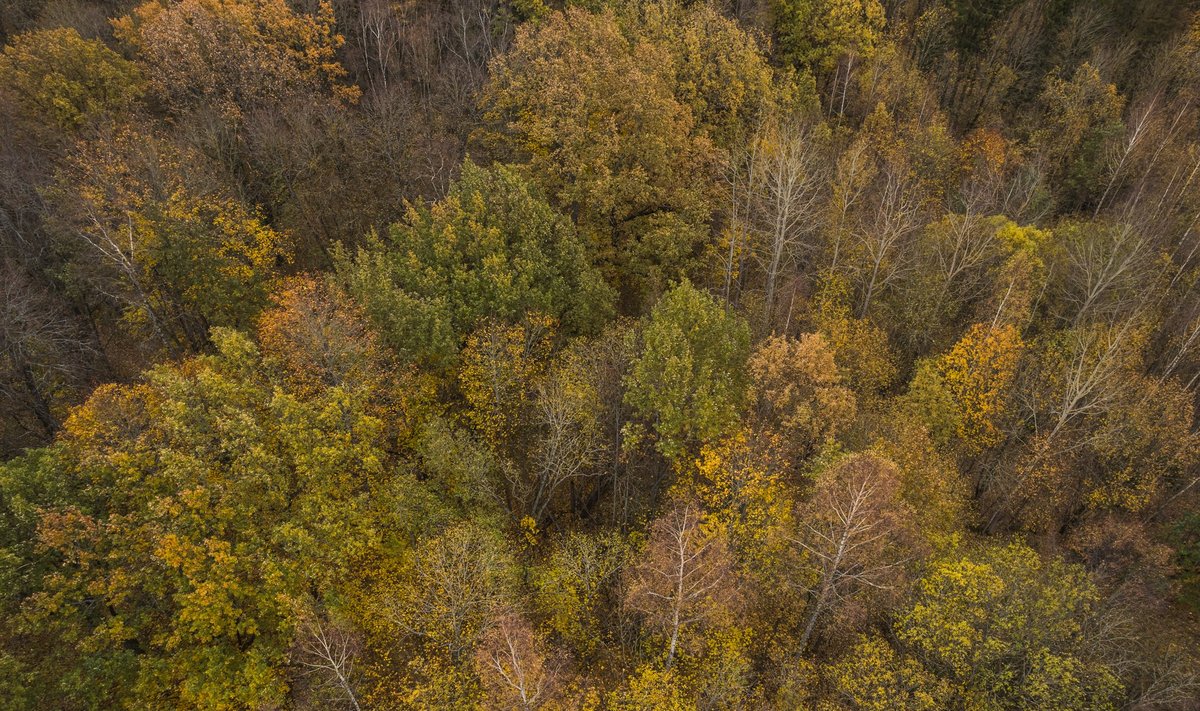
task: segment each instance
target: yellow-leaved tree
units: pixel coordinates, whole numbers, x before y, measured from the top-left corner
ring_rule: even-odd
[[[853,391],[843,384],[843,378],[827,339],[821,333],[805,334],[798,339],[774,336],[761,343],[749,358],[750,392],[757,419],[767,430],[778,434],[785,450],[797,460],[810,456],[832,441],[853,422],[857,408],[857,399]]]
[[[13,37],[0,54],[0,95],[6,94],[20,104],[29,117],[44,126],[53,125],[62,130],[72,131],[97,118],[117,118],[134,107],[145,92],[143,76],[136,66],[107,47],[99,40],[82,38],[76,30],[69,28],[56,28],[29,32]]]
[[[148,1],[136,7],[132,13],[113,22],[115,36],[135,51],[156,93],[175,112],[211,107],[229,118],[239,118],[245,113],[293,96],[304,95],[350,101],[358,98],[359,88],[340,83],[346,73],[335,56],[344,39],[336,32],[333,5],[321,1],[315,14],[298,13],[284,0],[184,0],[180,2]]]
[[[371,513],[377,503],[398,504],[393,483],[411,493],[415,484],[388,463],[385,420],[369,406],[374,394],[346,383],[298,394],[265,362],[254,342],[235,331],[214,330],[215,353],[149,371],[140,385],[103,385],[65,423],[54,475],[79,484],[70,501],[49,502],[40,515],[39,554],[55,562],[53,573],[43,578],[40,594],[26,600],[19,624],[26,629],[53,629],[75,643],[63,645],[46,659],[49,675],[62,662],[103,671],[106,682],[85,691],[92,705],[108,708],[150,706],[232,708],[282,704],[289,689],[288,657],[296,631],[310,615],[313,597],[334,601],[359,573],[375,565],[386,530]],[[62,698],[80,698],[68,674],[52,681]]]
[[[1017,328],[1012,325],[993,326],[977,323],[947,352],[921,365],[910,387],[908,399],[922,415],[933,433],[946,444],[954,444],[968,454],[975,454],[999,444],[1005,436],[1005,420],[1009,412],[1008,398],[1024,343]]]
[[[111,307],[119,309],[126,325],[174,352],[199,351],[206,343],[210,326],[246,327],[266,304],[269,285],[290,257],[290,239],[267,225],[257,210],[228,193],[212,178],[201,155],[159,136],[126,129],[96,141],[81,142],[67,161],[49,195],[58,212],[54,227],[69,254],[68,272],[73,279],[105,297]]]

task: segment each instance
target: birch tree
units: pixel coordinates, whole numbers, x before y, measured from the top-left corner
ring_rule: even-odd
[[[808,599],[803,629],[798,643],[801,650],[807,649],[821,621],[828,615],[867,591],[888,589],[895,584],[906,558],[904,551],[911,513],[899,498],[900,480],[895,464],[871,455],[856,455],[833,466],[819,476],[814,493],[797,516],[798,527],[791,541],[807,554],[815,571],[815,580],[806,586]]]
[[[645,616],[648,624],[667,638],[665,665],[669,670],[674,662],[680,645],[690,631],[715,624],[730,613],[737,599],[736,585],[732,571],[733,563],[724,537],[706,532],[703,523],[703,512],[695,502],[685,501],[678,503],[652,524],[648,542],[640,560],[631,572],[626,592],[626,605]]]

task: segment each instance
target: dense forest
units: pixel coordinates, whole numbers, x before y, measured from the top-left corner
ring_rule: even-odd
[[[1200,3],[1179,0],[0,0],[0,710],[439,709],[1196,710],[1200,699]]]

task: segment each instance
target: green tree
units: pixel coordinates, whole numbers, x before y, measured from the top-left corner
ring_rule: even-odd
[[[62,638],[56,626],[19,624],[23,603],[41,592],[44,578],[55,574],[59,559],[43,554],[38,538],[44,510],[70,506],[78,495],[74,483],[62,475],[65,457],[61,447],[53,446],[34,450],[0,464],[0,591],[0,613],[10,622],[0,634],[0,667],[5,673],[0,685],[8,710],[33,709],[37,700],[62,699],[62,687],[70,684],[69,677],[75,676],[78,682],[77,656],[62,646]],[[112,678],[97,686],[120,684],[128,679],[116,672]]]
[[[772,7],[776,32],[779,38],[780,49],[786,59],[825,74],[833,70],[846,54],[868,57],[880,40],[885,21],[884,9],[878,0],[774,0]]]
[[[881,42],[886,18],[883,6],[878,0],[771,0],[772,21],[781,55],[787,61],[812,72],[829,88],[829,110],[834,111],[836,93],[841,92],[840,106],[844,107],[851,71],[856,60],[870,57]]]
[[[467,160],[462,167],[462,175],[443,200],[429,205],[410,206],[406,220],[390,227],[384,239],[373,238],[353,255],[342,252],[335,259],[339,282],[363,307],[388,344],[401,355],[435,365],[449,365],[467,334],[489,317],[513,324],[532,311],[554,316],[569,335],[596,329],[611,312],[612,293],[589,260],[588,250],[568,220],[554,211],[516,169],[503,166],[482,168]]]
[[[627,378],[626,403],[654,429],[659,451],[678,464],[684,462],[700,443],[712,440],[731,429],[736,423],[745,400],[746,390],[746,364],[749,354],[749,328],[745,321],[685,280],[666,293],[653,310],[642,332],[642,349]]]

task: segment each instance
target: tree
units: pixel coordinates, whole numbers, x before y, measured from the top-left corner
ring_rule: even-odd
[[[885,415],[886,421],[879,425],[871,451],[879,456],[896,464],[900,472],[901,484],[900,495],[912,510],[922,537],[936,547],[958,535],[973,518],[973,505],[969,483],[959,470],[956,456],[939,447],[923,421],[898,407]]]
[[[1036,424],[1034,436],[1015,469],[991,483],[992,495],[999,496],[992,522],[999,521],[1004,514],[1018,514],[1022,523],[1033,531],[1059,525],[1064,519],[1105,512],[1143,512],[1163,506],[1190,488],[1193,477],[1185,474],[1195,463],[1195,435],[1185,423],[1192,419],[1194,406],[1178,382],[1143,375],[1141,354],[1146,338],[1139,324],[1127,322],[1108,326],[1080,327],[1061,332],[1038,345],[1038,367],[1021,393],[1028,415]]]
[[[355,100],[360,90],[340,83],[345,73],[335,55],[344,39],[334,31],[333,5],[323,1],[315,15],[297,13],[283,0],[188,0],[176,4],[149,0],[112,24],[117,38],[135,50],[156,93],[177,113],[209,107],[232,119],[239,119],[246,113],[278,102],[297,93],[314,96],[326,95],[341,100]]]
[[[48,439],[58,431],[65,413],[64,407],[88,382],[95,353],[95,346],[80,324],[44,290],[37,287],[15,263],[0,263],[0,393],[9,421],[5,429],[10,431],[4,442],[36,442]]]
[[[1106,411],[1119,395],[1124,374],[1135,370],[1140,363],[1145,336],[1142,325],[1130,320],[1112,324],[1101,324],[1074,328],[1052,334],[1041,343],[1038,361],[1044,375],[1029,406],[1046,415],[1045,423],[1039,428],[1050,440],[1088,417]]]
[[[0,611],[10,623],[0,635],[0,660],[6,675],[1,685],[13,710],[32,708],[48,699],[66,699],[62,689],[72,686],[67,678],[77,673],[80,653],[62,644],[62,628],[52,625],[23,624],[22,611],[28,600],[44,589],[44,579],[58,570],[59,560],[41,553],[39,529],[45,509],[69,506],[76,495],[75,484],[62,476],[65,453],[62,447],[27,449],[23,454],[0,463],[0,586]],[[101,684],[107,692],[127,679],[115,665],[105,668],[115,677]],[[102,704],[103,691],[89,695]]]
[[[688,482],[707,513],[709,525],[725,535],[743,570],[751,577],[769,577],[770,570],[777,560],[785,557],[781,552],[785,532],[792,522],[790,493],[782,478],[784,467],[772,450],[777,447],[769,440],[752,440],[745,431],[739,431],[722,440],[704,446],[695,464],[695,471]]]
[[[684,280],[668,292],[653,309],[642,333],[642,349],[626,381],[625,402],[655,429],[658,451],[673,461],[681,463],[698,442],[710,440],[730,429],[735,422],[745,398],[745,366],[749,353],[749,330],[746,323],[716,302],[713,298]]]
[[[801,652],[806,650],[825,614],[844,610],[855,597],[871,590],[887,590],[902,576],[910,545],[912,512],[899,496],[899,473],[894,464],[869,454],[854,455],[834,464],[818,476],[812,496],[796,516],[797,526],[792,542],[807,554],[809,563],[815,571],[815,580],[809,585],[805,624],[798,643]]]
[[[518,614],[509,613],[494,624],[481,643],[476,654],[476,663],[492,705],[531,711],[553,705],[563,683],[563,659],[552,651],[547,650],[528,621]]]
[[[97,40],[85,40],[72,28],[57,28],[30,32],[12,37],[0,56],[0,94],[10,94],[39,124],[56,126],[61,131],[70,132],[99,119],[121,119],[136,107],[145,90],[142,75],[134,65]]]
[[[531,461],[533,480],[525,496],[527,512],[539,523],[544,523],[564,488],[569,485],[573,505],[579,500],[583,492],[576,490],[577,482],[598,473],[603,446],[601,439],[600,402],[597,393],[584,368],[585,364],[576,352],[566,351],[553,368],[535,387],[533,423],[536,432]]]
[[[1024,371],[1017,392],[1023,416],[1033,430],[1015,466],[996,472],[982,482],[990,516],[987,526],[993,528],[1012,516],[1030,530],[1047,530],[1061,525],[1064,518],[1082,511],[1085,480],[1092,478],[1088,470],[1096,467],[1092,444],[1106,413],[1112,412],[1126,395],[1137,401],[1145,336],[1144,326],[1132,320],[1118,323],[1082,326],[1048,334],[1033,345],[1028,359],[1033,367]],[[1140,497],[1122,486],[1122,496]],[[1139,476],[1124,481],[1136,487]]]
[[[781,50],[788,59],[805,64],[818,71],[828,72],[847,54],[866,56],[871,52],[885,23],[884,8],[875,0],[781,0],[773,5],[775,27],[781,38]]]
[[[462,158],[442,121],[434,120],[412,95],[398,91],[381,96],[369,96],[353,108],[305,96],[291,97],[270,110],[257,111],[233,128],[200,113],[181,120],[177,133],[186,141],[199,146],[238,178],[240,188],[262,205],[276,228],[296,234],[299,245],[297,262],[301,268],[329,270],[332,253],[339,242],[351,250],[362,245],[368,234],[405,217],[406,200],[445,195],[452,174],[457,174]]]
[[[936,563],[919,584],[916,600],[898,620],[897,637],[911,647],[926,667],[952,684],[952,705],[982,702],[1000,707],[1082,709],[1116,708],[1121,686],[1112,670],[1091,656],[1085,626],[1096,610],[1098,593],[1081,568],[1055,559],[1043,560],[1024,544],[992,545],[963,556]]]
[[[697,711],[697,705],[687,698],[685,690],[681,688],[679,675],[670,669],[662,670],[648,664],[640,667],[626,679],[623,687],[610,695],[607,706],[615,711],[634,711],[651,708],[667,711]]]
[[[812,252],[816,246],[815,232],[822,210],[826,207],[829,167],[826,162],[825,149],[828,128],[823,125],[805,127],[784,119],[777,119],[764,125],[752,139],[755,144],[751,149],[747,190],[754,193],[746,198],[749,214],[744,219],[751,225],[757,238],[754,245],[765,279],[763,290],[764,326],[773,331],[776,323],[776,300],[781,276]]]
[[[382,421],[366,411],[370,394],[333,387],[299,398],[264,366],[255,344],[234,331],[215,330],[216,353],[151,371],[139,385],[100,387],[64,424],[56,476],[75,482],[70,498],[43,502],[36,555],[56,562],[23,602],[19,625],[26,630],[47,630],[74,642],[61,649],[67,668],[45,667],[59,679],[48,699],[58,707],[152,705],[228,707],[282,702],[287,686],[285,664],[306,595],[335,595],[376,552],[384,531],[369,515],[373,502],[390,501]],[[97,681],[85,681],[97,669],[105,669]]]
[[[1041,255],[1050,237],[1049,233],[1032,226],[1023,227],[1002,216],[985,216],[971,211],[974,206],[969,205],[963,214],[949,214],[926,228],[918,239],[919,255],[917,273],[906,284],[904,298],[907,302],[905,332],[916,350],[941,345],[961,329],[963,315],[998,324],[1011,323],[1020,327],[1030,314],[1026,304],[1034,296],[1026,293],[1041,284],[1022,283],[1024,260],[1039,273],[1044,270]],[[931,324],[928,329],[917,324]]]
[[[819,76],[825,77],[830,89],[830,110],[832,114],[835,94],[840,82],[844,95],[850,80],[849,74],[855,60],[870,57],[880,39],[886,20],[883,6],[876,0],[773,0],[771,6],[773,23],[783,58],[811,70]],[[838,74],[831,79],[827,78],[836,68]],[[843,63],[846,76],[841,77]]]
[[[599,399],[578,350],[566,350],[551,364],[549,351],[555,330],[550,319],[533,315],[518,327],[492,323],[473,333],[462,353],[459,385],[470,407],[465,415],[486,442],[507,459],[505,496],[516,519],[531,518],[536,525],[543,525],[557,513],[564,487],[571,486],[571,506],[577,510],[580,492],[574,488],[584,478],[596,474],[602,450]]]
[[[843,275],[826,271],[822,276],[811,306],[813,323],[832,349],[839,371],[845,373],[845,381],[853,391],[861,405],[877,399],[883,390],[889,386],[897,374],[895,357],[890,347],[887,335],[868,318],[855,318],[851,312],[849,284]]]
[[[617,320],[595,337],[573,340],[566,348],[565,359],[571,369],[578,368],[589,390],[593,392],[598,409],[591,414],[595,419],[602,450],[596,453],[595,471],[603,475],[583,500],[579,515],[585,518],[604,513],[611,524],[626,526],[635,515],[638,496],[647,499],[653,494],[644,487],[636,475],[643,463],[640,457],[630,457],[626,448],[626,426],[632,417],[631,407],[625,403],[626,380],[639,345],[633,334],[635,325],[625,320]]]
[[[367,326],[365,318],[355,304],[341,301],[328,283],[304,276],[288,280],[272,297],[275,306],[262,314],[259,320],[257,334],[268,361],[279,364],[294,388],[300,392],[315,392],[323,388],[336,387],[366,391],[383,390],[388,361],[374,334]]]
[[[799,460],[812,455],[830,442],[853,422],[856,412],[856,399],[852,390],[842,384],[843,380],[827,340],[819,333],[803,334],[799,339],[775,336],[761,342],[750,358],[748,365],[754,411],[758,421],[769,430],[780,435],[787,450]]]
[[[1134,224],[1092,222],[1088,223],[1069,223],[1055,230],[1056,249],[1051,252],[1051,266],[1055,278],[1050,283],[1060,319],[1072,326],[1129,316],[1156,295],[1155,283],[1159,265],[1155,265],[1155,247]]]
[[[1084,490],[1089,508],[1143,512],[1164,497],[1169,490],[1174,497],[1179,488],[1194,480],[1187,472],[1192,472],[1200,461],[1200,437],[1193,429],[1195,407],[1191,394],[1174,381],[1162,381],[1148,376],[1135,376],[1126,382],[1113,406],[1099,418],[1093,436],[1088,439],[1088,447],[1099,467],[1086,471]]]
[[[913,382],[910,397],[923,413],[927,423],[934,432],[953,437],[966,453],[973,454],[997,445],[1004,437],[1003,421],[1008,411],[1008,396],[1024,346],[1018,330],[1010,325],[994,328],[977,323],[947,352],[926,365]]]
[[[461,359],[462,363],[459,373],[459,385],[469,406],[467,418],[486,442],[501,452],[516,452],[526,444],[525,432],[531,416],[528,411],[533,395],[534,384],[546,370],[554,331],[554,323],[549,318],[533,315],[526,324],[510,326],[500,323],[485,324],[468,338]]]
[[[605,624],[614,609],[619,607],[618,586],[622,566],[629,554],[628,545],[619,534],[591,534],[569,531],[557,540],[545,561],[535,569],[533,576],[534,593],[538,608],[547,617],[549,627],[585,659],[589,658],[604,642]]]
[[[672,507],[652,524],[649,537],[636,565],[629,571],[624,604],[646,616],[647,623],[666,638],[665,668],[669,671],[674,663],[679,646],[693,630],[718,626],[733,610],[737,602],[737,591],[726,541],[720,533],[706,530],[703,511],[693,501],[674,502]]]
[[[742,707],[754,700],[753,680],[754,674],[751,644],[753,633],[749,628],[737,626],[711,632],[705,639],[703,648],[680,662],[681,679],[679,683],[695,701],[696,707],[701,711],[715,711],[722,709]]]
[[[1114,84],[1105,82],[1096,67],[1086,63],[1079,65],[1069,80],[1055,75],[1048,76],[1040,100],[1044,112],[1038,128],[1032,133],[1030,140],[1046,162],[1051,184],[1061,186],[1059,193],[1068,204],[1077,206],[1101,199],[1104,185],[1108,144],[1125,133],[1122,117],[1125,101]]]
[[[328,694],[357,711],[362,711],[354,686],[354,662],[359,650],[360,642],[352,631],[343,623],[310,616],[297,625],[297,635],[293,657],[302,670],[304,675],[315,678],[316,691]]]
[[[933,199],[945,181],[948,160],[954,147],[943,126],[900,121],[884,104],[879,104],[865,120],[841,158],[834,179],[830,236],[825,263],[830,271],[841,269],[853,280],[858,303],[855,312],[860,318],[870,314],[874,305],[912,273],[915,251],[912,246],[926,221]]]
[[[461,176],[444,199],[431,205],[411,206],[404,221],[390,227],[385,239],[372,239],[354,255],[342,253],[335,258],[338,279],[350,295],[360,302],[389,345],[401,355],[443,367],[451,362],[464,338],[487,318],[514,324],[533,311],[552,316],[572,335],[593,330],[609,315],[613,295],[591,263],[587,248],[570,223],[547,204],[538,191],[510,167],[481,168],[468,161],[463,164]]]
[[[381,604],[385,615],[399,630],[412,636],[421,644],[421,648],[455,663],[469,658],[483,638],[497,623],[500,613],[513,604],[516,582],[514,561],[506,543],[499,535],[477,523],[463,522],[421,542],[412,552],[391,590],[384,589]]]
[[[856,711],[889,711],[896,708],[905,711],[933,711],[946,707],[947,685],[923,667],[920,662],[898,652],[882,638],[863,635],[849,653],[826,668],[823,673],[831,680],[835,690],[835,698]]]
[[[201,350],[207,343],[209,326],[246,327],[266,303],[267,285],[290,255],[290,240],[265,224],[260,214],[213,183],[201,156],[159,137],[122,130],[101,140],[81,143],[61,171],[51,196],[58,210],[56,227],[70,256],[69,276],[120,309],[126,326],[157,341],[160,346],[176,353]]]
[[[752,138],[754,130],[779,106],[803,102],[800,86],[791,86],[792,76],[775,74],[764,52],[765,43],[744,25],[726,16],[716,6],[655,0],[647,3],[628,5],[618,17],[625,32],[665,48],[672,58],[673,66],[662,68],[674,71],[673,85],[676,98],[690,109],[699,127],[708,133],[716,146],[727,151]]]
[[[731,138],[747,130],[771,81],[763,58],[749,50],[754,41],[703,6],[686,12],[655,4],[625,20],[609,10],[598,15],[575,8],[549,14],[542,22],[518,29],[512,50],[497,59],[481,102],[490,125],[489,142],[525,165],[528,173],[598,246],[605,277],[619,290],[622,304],[631,309],[652,301],[687,266],[697,246],[707,237],[719,157],[712,140]]]

